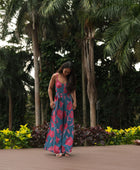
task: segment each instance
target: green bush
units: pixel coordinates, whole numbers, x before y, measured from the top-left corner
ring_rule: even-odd
[[[135,127],[131,127],[127,129],[122,130],[124,129],[117,130],[119,129],[114,129],[109,126],[108,125],[106,129],[104,129],[100,126],[86,128],[82,127],[78,124],[74,124],[74,141],[73,146],[82,146],[86,145],[88,146],[92,146],[99,145],[97,146],[104,145],[113,145],[130,144],[134,143],[134,140],[139,139],[140,139],[140,126]],[[48,132],[49,124],[48,122],[44,122],[44,124],[40,126],[36,126],[31,129],[33,130],[31,130],[27,127],[27,123],[26,125],[20,125],[20,127],[19,131],[13,132],[15,131],[10,131],[8,128],[0,131],[0,149],[16,149],[36,147],[37,148],[41,148],[44,146],[47,133]]]
[[[106,129],[104,129],[99,125],[98,125],[95,127],[89,127],[87,128],[83,127],[79,124],[75,124],[74,127],[74,139],[73,146],[85,146],[83,145],[92,146],[111,145],[130,144],[134,143],[135,138],[136,139],[140,139],[140,126],[136,127],[132,127],[124,130],[123,129],[117,130],[119,129],[114,129],[108,126]],[[40,126],[36,126],[32,128],[32,137],[30,140],[30,146],[33,147],[37,147],[41,148],[44,146],[46,137],[48,130],[49,126],[49,122],[44,122],[44,124]]]
[[[133,140],[140,139],[140,126],[137,126],[136,128],[136,126],[128,128],[129,129],[126,129],[122,130],[124,129],[117,130],[119,129],[114,129],[108,126],[107,129],[104,130],[109,133],[110,136],[108,144],[110,145],[114,145],[127,144],[133,144],[134,142],[135,141]],[[113,134],[115,135],[110,135]]]
[[[105,145],[107,144],[109,139],[112,134],[110,132],[110,134],[103,129],[100,125],[98,125],[94,127],[90,127],[88,128],[82,127],[78,124],[75,124],[74,129],[74,144],[72,145],[77,146],[85,146],[83,145],[92,146],[96,146],[94,145],[100,146]]]
[[[27,123],[26,125],[20,125],[20,127],[19,131],[13,132],[15,131],[10,131],[9,128],[1,130],[0,131],[0,149],[18,149],[31,147],[29,145],[29,139],[32,138],[31,135],[31,130],[27,127]]]
[[[90,127],[88,128],[82,127],[78,124],[75,124],[74,127],[74,137],[73,146],[82,146],[86,145],[90,146],[99,145],[106,145],[113,134],[111,134],[107,132],[100,126],[99,125],[95,127]],[[42,147],[44,146],[49,126],[49,122],[44,122],[44,124],[39,126],[36,126],[32,128],[32,138],[30,140],[30,146],[34,148],[35,147],[43,148]]]
[[[29,143],[32,148],[40,148],[44,147],[45,141],[49,126],[50,122],[48,122],[44,121],[44,124],[40,125],[41,126],[36,126],[32,127],[32,132],[31,134],[32,138],[31,138]]]

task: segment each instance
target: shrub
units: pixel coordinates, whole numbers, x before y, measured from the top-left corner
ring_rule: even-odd
[[[78,124],[75,124],[74,127],[74,139],[73,146],[80,146],[89,145],[87,146],[96,145],[103,145],[107,144],[109,140],[113,134],[114,133],[109,133],[107,132],[102,128],[99,125],[93,128],[86,128],[82,127]],[[30,146],[33,147],[37,147],[42,148],[44,146],[46,137],[48,131],[49,125],[49,123],[45,122],[44,123],[44,124],[40,126],[36,126],[32,128],[32,138],[30,140]]]
[[[106,145],[111,137],[115,133],[109,133],[104,130],[100,125],[95,126],[97,127],[92,127],[86,128],[82,127],[78,124],[76,124],[74,130],[75,128],[74,137],[74,146],[81,146],[86,145],[90,146],[99,145]]]
[[[20,125],[20,127],[19,131],[13,132],[15,131],[10,131],[9,128],[1,130],[0,133],[0,149],[13,149],[28,148],[29,146],[29,140],[31,137],[31,130],[27,127],[27,123],[26,125],[22,126],[24,125]]]
[[[73,146],[82,146],[86,145],[88,146],[92,146],[99,145],[97,146],[104,145],[115,145],[126,144],[130,144],[134,143],[134,140],[139,139],[140,139],[140,126],[136,127],[131,127],[127,129],[122,130],[124,129],[117,130],[119,129],[114,129],[109,126],[108,125],[106,129],[103,129],[99,124],[95,127],[88,127],[90,128],[81,127],[81,125],[75,123],[74,128],[74,139]],[[20,125],[20,127],[19,131],[13,132],[15,131],[10,131],[8,128],[0,131],[0,149],[11,149],[30,148],[28,147],[36,148],[40,148],[44,147],[45,141],[49,126],[50,122],[44,122],[44,124],[39,126],[32,127],[32,131],[27,127],[27,123],[26,125]]]
[[[49,126],[49,122],[47,122],[45,121],[43,125],[37,126],[32,127],[32,135],[31,133],[32,137],[30,140],[30,142],[29,142],[31,147],[36,148],[36,147],[41,148],[44,146],[46,137],[48,130]]]
[[[115,134],[114,136],[110,136],[109,143],[107,144],[113,145],[128,144],[133,144],[134,142],[134,140],[139,139],[140,139],[140,126],[136,127],[131,127],[127,129],[122,130],[124,129],[117,130],[119,129],[114,129],[108,126],[106,130],[105,128],[106,132],[108,132],[110,134],[114,133]]]

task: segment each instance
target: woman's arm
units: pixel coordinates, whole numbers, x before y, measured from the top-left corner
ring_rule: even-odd
[[[73,109],[75,110],[77,106],[76,97],[76,90],[74,90],[71,94],[73,101]]]
[[[55,105],[54,101],[53,100],[53,92],[52,91],[55,81],[56,74],[53,74],[50,80],[48,89],[48,93],[50,101],[50,107],[53,109]]]

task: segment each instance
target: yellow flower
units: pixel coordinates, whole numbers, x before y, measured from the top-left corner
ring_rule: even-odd
[[[27,127],[28,124],[25,124],[24,127]]]
[[[121,129],[119,131],[120,134],[124,133],[124,131],[125,130]]]
[[[20,125],[21,128],[23,128],[23,125]]]
[[[107,132],[111,132],[112,130],[113,129],[109,126],[108,125],[106,130]]]
[[[137,129],[140,130],[140,126],[138,126]]]
[[[15,149],[20,149],[23,148],[16,145],[12,148]]]
[[[128,132],[128,129],[125,129],[126,132]]]
[[[21,132],[23,134],[27,133],[25,132],[27,131],[23,129]]]
[[[133,136],[135,134],[135,130],[132,130],[131,134],[132,133]]]
[[[6,142],[10,140],[9,139],[5,139]]]
[[[9,128],[5,129],[4,128],[1,132],[6,135],[9,134],[13,133],[13,132],[9,130]]]
[[[31,138],[31,134],[27,134],[27,137],[30,138]]]
[[[117,129],[113,129],[112,131],[117,134],[118,134],[118,130]]]
[[[11,149],[11,147],[7,146],[6,145],[4,149]]]
[[[130,128],[124,130],[128,133],[130,130]]]
[[[137,130],[133,127],[133,128],[130,129],[133,131]]]

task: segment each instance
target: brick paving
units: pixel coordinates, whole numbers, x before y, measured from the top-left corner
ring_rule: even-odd
[[[47,151],[42,148],[23,149],[11,150],[0,150],[0,170],[140,170],[140,146],[134,145],[119,145],[117,146],[96,146],[88,147],[90,146],[84,147],[73,147],[72,154],[71,152],[71,157],[65,157],[57,158],[54,153]]]

